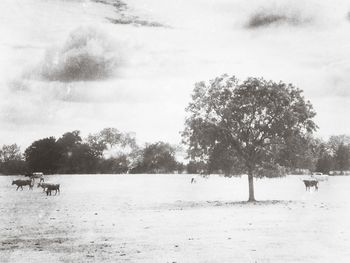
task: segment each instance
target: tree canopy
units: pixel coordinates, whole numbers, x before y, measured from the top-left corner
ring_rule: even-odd
[[[3,145],[0,149],[0,173],[3,174],[20,174],[25,172],[26,168],[26,164],[23,159],[22,152],[21,154],[20,147],[16,144],[13,144],[9,145]]]
[[[106,128],[95,134],[91,134],[85,139],[80,137],[80,131],[65,132],[57,141],[54,137],[45,138],[35,141],[25,150],[25,161],[20,161],[27,166],[27,172],[32,172],[39,171],[48,174],[57,173],[64,174],[109,173],[170,173],[184,169],[177,161],[175,156],[176,147],[164,142],[159,142],[151,144],[147,144],[143,147],[138,146],[134,134],[121,132],[114,128]],[[0,172],[5,171],[6,175],[19,171],[14,167],[10,166],[12,172],[4,168],[9,166],[9,164],[4,164],[3,159],[14,158],[21,155],[17,146],[15,145],[10,146],[4,146],[0,151]]]
[[[243,166],[244,171],[248,173],[249,185],[249,200],[254,201],[253,175],[257,176],[256,172],[262,167],[276,163],[276,151],[285,146],[290,138],[298,137],[302,138],[316,130],[316,126],[312,119],[316,115],[311,104],[302,97],[302,91],[291,84],[269,81],[262,78],[249,78],[241,82],[234,76],[223,75],[208,82],[202,82],[196,83],[192,96],[192,100],[187,108],[189,115],[186,120],[183,135],[184,141],[189,147],[188,151],[190,158],[208,162],[220,144],[226,147],[225,152],[236,157]]]
[[[175,171],[178,171],[179,165],[175,157],[176,148],[167,143],[161,142],[157,142],[155,143],[146,145],[146,147],[140,152],[141,156],[135,166],[131,171],[133,173],[139,173],[141,170],[145,173],[171,173]]]
[[[50,138],[45,138],[34,142],[26,149],[24,154],[28,167],[29,171],[32,172],[38,171],[49,174],[56,173],[59,167],[58,162],[61,156],[59,147],[56,143],[56,139],[53,137],[48,137]]]

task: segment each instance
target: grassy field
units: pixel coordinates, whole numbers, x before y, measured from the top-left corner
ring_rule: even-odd
[[[11,180],[19,177],[0,176],[0,262],[253,262],[350,262],[350,203],[349,198],[350,177],[332,177],[320,184],[318,192],[306,192],[300,177],[296,176],[274,179],[259,179],[255,181],[256,197],[260,202],[252,204],[246,204],[248,189],[247,178],[225,178],[211,175],[207,180],[198,176],[196,184],[190,184],[191,175],[63,175],[46,177],[48,182],[61,183],[61,194],[56,196],[47,196],[37,187],[31,190],[16,191],[16,187],[11,184]]]

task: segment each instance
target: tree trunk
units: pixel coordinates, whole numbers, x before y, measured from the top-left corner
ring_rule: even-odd
[[[252,202],[256,201],[254,195],[254,188],[253,175],[253,171],[251,169],[248,171],[248,175],[249,191],[249,198],[248,202]]]

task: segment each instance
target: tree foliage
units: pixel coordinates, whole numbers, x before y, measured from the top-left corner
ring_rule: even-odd
[[[156,142],[158,143],[148,144],[141,152],[141,157],[136,165],[131,171],[133,173],[171,173],[178,170],[179,165],[176,160],[175,155],[175,147],[174,147],[167,143],[161,142]]]
[[[115,128],[106,128],[95,134],[90,134],[87,139],[87,142],[97,157],[101,157],[109,151],[109,155],[119,155],[123,151],[134,151],[137,147],[136,140],[134,135],[130,133],[124,133]]]
[[[120,132],[116,129],[112,128],[107,128],[98,133],[91,135],[91,133],[85,141],[80,135],[80,131],[74,131],[65,133],[57,140],[53,137],[46,138],[33,142],[25,151],[25,159],[30,172],[38,171],[46,173],[76,174],[87,173],[126,173],[130,172],[135,173],[165,173],[177,171],[184,169],[175,159],[176,148],[166,143],[161,142],[153,144],[149,144],[144,148],[139,147],[136,143],[136,139],[133,134]]]
[[[78,173],[92,173],[96,172],[96,167],[98,160],[93,151],[88,144],[84,143],[80,135],[80,131],[72,131],[64,134],[57,140],[56,144],[58,145],[60,152],[60,159],[58,172],[61,173],[71,174]]]
[[[24,154],[27,165],[30,172],[40,171],[46,174],[50,174],[57,173],[59,166],[59,161],[61,156],[60,147],[56,144],[56,140],[53,136],[48,138],[45,138],[34,142],[26,149]]]
[[[350,166],[350,152],[349,145],[344,145],[342,142],[337,148],[335,152],[334,158],[335,160],[335,166],[336,170],[339,170],[343,174],[344,171],[349,170]]]
[[[350,136],[343,134],[341,135],[336,135],[330,136],[330,137],[327,144],[331,154],[334,155],[338,149],[340,145],[349,146],[350,144]]]
[[[26,165],[23,159],[22,152],[21,154],[20,147],[16,144],[13,144],[9,145],[3,145],[0,149],[0,173],[3,174],[21,174],[25,173],[26,167]]]
[[[276,150],[286,145],[288,140],[295,137],[303,138],[309,133],[315,131],[317,127],[312,119],[315,115],[311,103],[302,97],[302,91],[291,84],[286,84],[282,82],[277,83],[259,78],[249,78],[240,83],[235,76],[223,75],[212,80],[208,83],[200,82],[195,85],[192,100],[187,108],[189,115],[186,120],[183,135],[184,141],[189,147],[188,152],[191,159],[208,162],[219,144],[226,146],[225,152],[236,157],[243,166],[244,171],[248,173],[250,200],[254,201],[253,182],[253,175],[257,176],[256,171],[268,165],[276,163]]]
[[[315,169],[316,172],[320,172],[324,174],[329,174],[332,169],[333,171],[334,167],[334,159],[330,152],[330,151],[326,143],[321,143],[319,146],[318,156]]]

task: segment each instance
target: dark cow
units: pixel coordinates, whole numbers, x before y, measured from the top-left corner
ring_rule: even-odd
[[[43,190],[43,192],[45,192],[47,187],[49,186],[47,185],[51,185],[49,183],[45,183],[39,182],[37,185],[38,189],[40,186]]]
[[[318,190],[318,181],[316,180],[303,180],[304,183],[306,188],[306,191],[310,190],[311,187],[314,187],[317,192]]]
[[[51,192],[54,191],[55,191],[55,195],[58,193],[56,192],[60,193],[60,184],[47,184],[46,187],[46,194],[51,196]]]
[[[27,180],[17,179],[19,180],[14,180],[12,181],[12,185],[17,185],[17,187],[16,192],[19,188],[20,186],[21,188],[21,190],[23,190],[23,186],[24,186],[28,185],[29,187],[29,189],[33,189],[33,181],[31,180]]]

